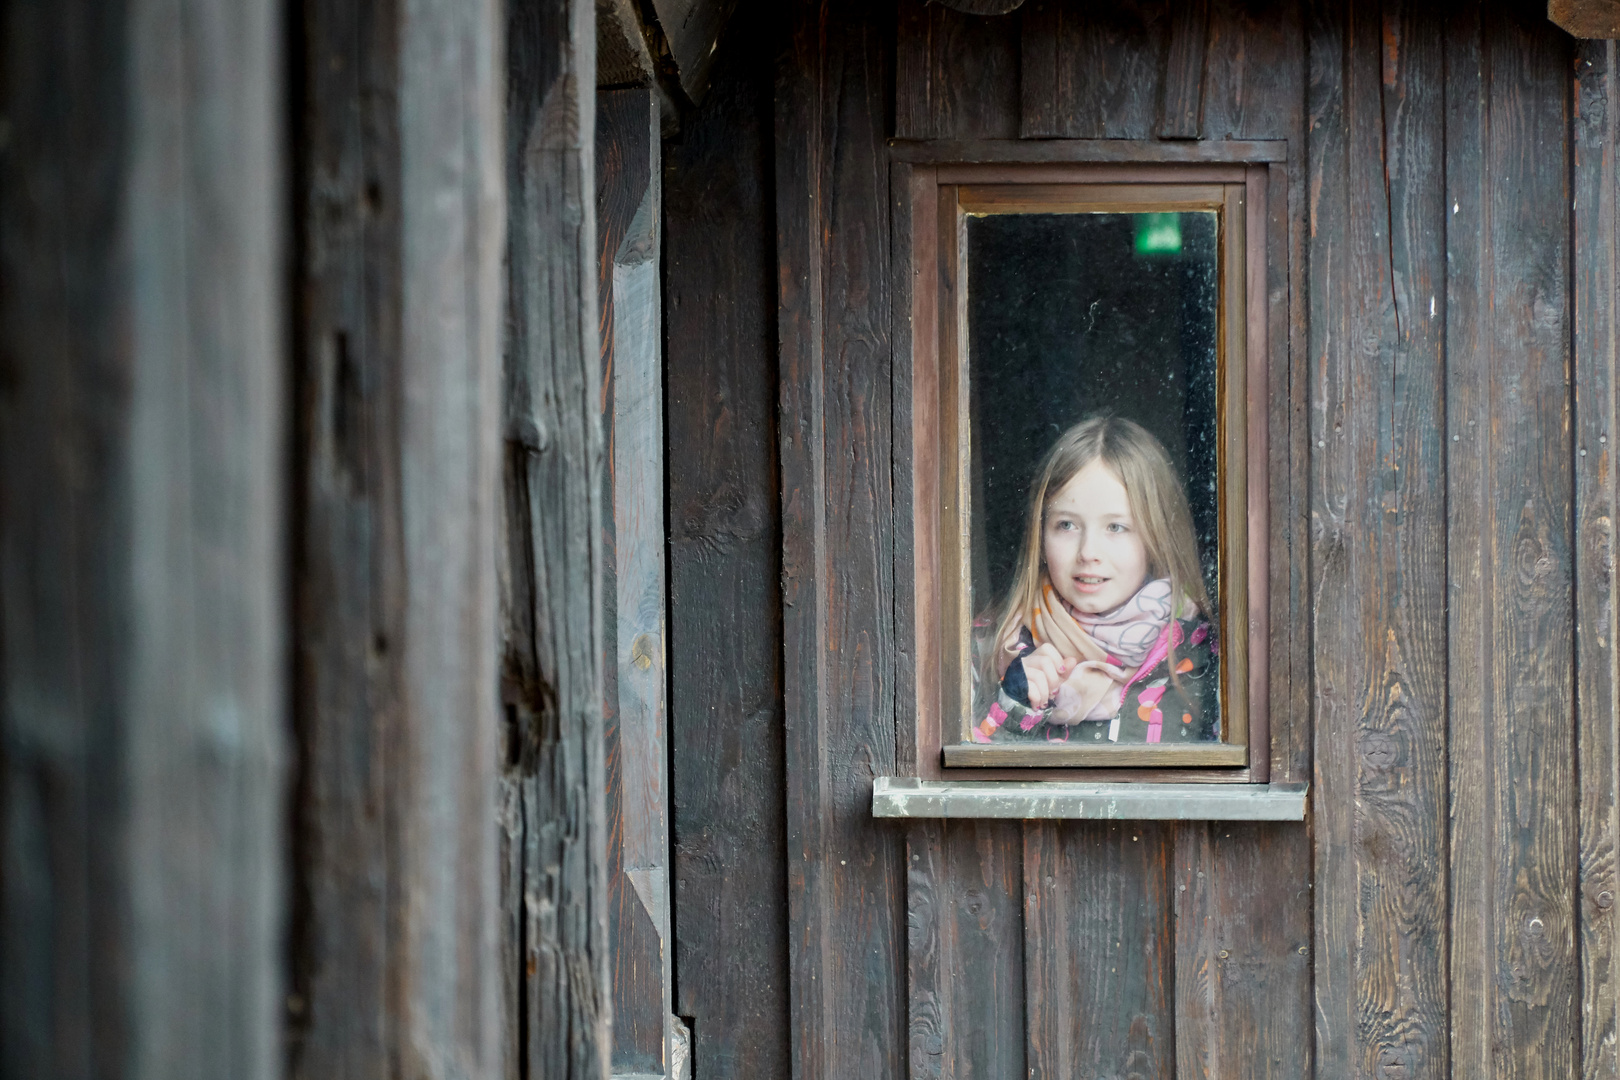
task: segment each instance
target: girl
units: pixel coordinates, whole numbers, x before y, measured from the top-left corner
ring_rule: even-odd
[[[1052,741],[1161,742],[1218,739],[1217,648],[1187,500],[1161,443],[1133,421],[1106,416],[1086,420],[1066,431],[1048,453],[1032,486],[1026,538],[1010,591],[995,615],[993,632],[977,673],[980,697],[989,701],[971,735],[976,743],[1041,735]]]

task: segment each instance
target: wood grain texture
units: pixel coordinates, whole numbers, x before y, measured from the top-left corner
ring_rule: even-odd
[[[701,108],[684,119],[681,139],[666,148],[664,181],[666,225],[665,322],[667,401],[672,779],[676,922],[674,952],[678,981],[676,1011],[691,1023],[696,1074],[722,1080],[790,1075],[786,838],[782,685],[781,545],[777,426],[775,205],[771,186],[774,59],[781,23],[765,8],[740,13]]]
[[[1175,1022],[1176,1075],[1184,1080],[1208,1077],[1296,1077],[1310,1075],[1310,927],[1309,834],[1300,826],[1216,822],[1179,825],[1175,839]]]
[[[608,877],[613,997],[613,1073],[665,1075],[670,1062],[671,970],[667,802],[668,745],[666,731],[664,461],[661,278],[661,212],[659,102],[653,89],[598,91],[596,137],[599,288],[603,393],[611,467],[605,471],[604,543],[613,556],[604,560],[604,616],[605,758],[607,765]]]
[[[1150,138],[1159,127],[1166,51],[1171,39],[1172,20],[1168,0],[1127,0],[1118,4],[1096,5],[1077,0],[1049,0],[1026,8],[1022,14],[1021,60],[1022,68],[1019,134],[1026,138]],[[1177,97],[1185,102],[1184,70],[1175,71]],[[1177,58],[1192,50],[1183,48]]]
[[[959,1080],[1025,1076],[1026,1072],[1021,824],[1010,821],[933,821],[916,824],[908,833],[907,895],[910,1076],[915,1080]]]
[[[1446,777],[1445,500],[1442,437],[1443,382],[1442,119],[1444,85],[1439,23],[1432,15],[1388,5],[1319,6],[1311,10],[1310,315],[1315,720],[1317,1075],[1447,1076]]]
[[[531,1077],[600,1077],[611,1055],[603,722],[602,377],[599,359],[594,160],[594,14],[585,0],[549,0],[511,8],[507,28],[508,330],[505,371],[506,488],[503,694],[511,739],[505,783],[520,789],[521,815],[521,875],[503,902],[519,911],[517,941],[507,941],[507,962],[520,964],[515,1073]]]
[[[322,1076],[351,1072],[495,1067],[503,1020],[496,963],[498,889],[493,797],[497,754],[495,533],[498,511],[500,264],[504,213],[496,11],[494,4],[312,5],[304,9],[300,193],[299,480],[297,715],[300,743],[298,862],[300,910],[293,941],[295,993],[289,1007],[293,1075]]]
[[[1286,132],[1292,139],[1302,136],[1297,120],[1304,99],[1300,87],[1305,48],[1304,5],[1294,0],[1210,0],[1207,33],[1209,60],[1206,65],[1201,134],[1205,140],[1276,137]],[[1321,40],[1312,33],[1309,46],[1314,52]]]
[[[294,721],[298,741],[291,962],[293,1005],[288,1011],[289,1073],[297,1077],[386,1068],[396,1005],[388,880],[403,854],[385,807],[395,767],[383,731],[401,722],[399,642],[403,639],[400,506],[399,396],[402,277],[398,14],[393,4],[317,4],[304,8],[299,51],[298,259],[297,332],[294,340],[298,427],[294,453],[296,511]]]
[[[1024,962],[1028,1019],[1028,1075],[1034,1080],[1079,1076],[1135,1076],[1168,1080],[1176,1075],[1173,969],[1172,862],[1176,825],[1153,823],[1025,822],[1022,857],[1025,913]]]
[[[7,4],[0,10],[6,141],[0,159],[0,663],[0,818],[5,823],[0,908],[0,1071],[5,1077],[279,1077],[281,1069],[284,794],[284,403],[281,17],[272,3]]]
[[[1613,0],[1547,0],[1547,16],[1551,21],[1577,38],[1602,39],[1620,38],[1620,4]]]
[[[900,0],[895,55],[895,137],[934,139],[1010,138],[1017,136],[1017,97],[1019,90],[1019,15],[972,15],[923,0]]]
[[[870,817],[871,780],[892,771],[895,753],[891,431],[888,170],[883,125],[892,76],[879,13],[862,5],[796,6],[778,74],[775,117],[780,367],[788,872],[792,986],[792,1050],[796,1077],[893,1076],[904,1072],[906,1032],[904,987],[904,848],[899,832],[878,827]]]
[[[1615,904],[1617,891],[1616,845],[1620,832],[1620,755],[1615,720],[1620,704],[1620,669],[1616,665],[1614,443],[1617,433],[1617,330],[1615,300],[1620,283],[1620,224],[1616,203],[1620,190],[1615,157],[1620,121],[1620,69],[1614,41],[1577,45],[1573,135],[1574,224],[1572,257],[1574,270],[1575,532],[1577,551],[1574,565],[1577,749],[1580,773],[1578,922],[1580,959],[1582,1076],[1591,1080],[1620,1074],[1615,1045],[1620,1035],[1620,971],[1616,971]]]
[[[691,101],[699,103],[703,100],[726,26],[737,6],[737,0],[649,0],[677,70],[680,86]]]
[[[1570,163],[1566,152],[1548,153],[1546,132],[1569,131],[1572,59],[1569,40],[1535,11],[1491,8],[1453,13],[1446,26],[1447,337],[1448,531],[1450,562],[1452,1053],[1454,1074],[1562,1078],[1579,1072],[1580,999],[1575,895],[1578,841],[1574,715],[1570,349]]]
[[[1156,136],[1169,139],[1197,139],[1202,129],[1203,93],[1208,50],[1208,0],[1194,0],[1189,3],[1172,5]]]

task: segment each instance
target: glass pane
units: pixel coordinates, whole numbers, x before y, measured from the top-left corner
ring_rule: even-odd
[[[1217,621],[1219,248],[1216,211],[1166,213],[996,214],[967,218],[967,338],[971,434],[972,589],[975,618],[974,741],[1037,740],[1089,744],[1158,742],[1183,745],[1220,739]]]

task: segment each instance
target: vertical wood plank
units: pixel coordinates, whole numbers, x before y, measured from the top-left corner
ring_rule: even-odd
[[[895,55],[895,136],[902,138],[1010,138],[1018,136],[1019,15],[974,16],[923,0],[900,0]]]
[[[906,1044],[904,986],[904,852],[900,835],[876,826],[870,815],[870,780],[894,767],[893,499],[891,483],[888,167],[882,122],[892,74],[876,13],[861,5],[797,6],[776,86],[780,376],[788,862],[793,1056],[799,1078],[901,1074]]]
[[[1025,822],[1024,827],[1025,978],[1028,1009],[1028,1075],[1033,1080],[1080,1076],[1135,1076],[1168,1079],[1176,1075],[1173,969],[1174,935],[1171,898],[1174,827],[1155,823]]]
[[[760,7],[739,13],[702,107],[684,119],[681,139],[665,148],[666,326],[672,772],[676,923],[677,1012],[692,1023],[694,1074],[721,1080],[788,1076],[790,1068],[784,741],[780,501],[777,430],[775,205],[771,186],[774,59],[783,23]]]
[[[400,6],[311,4],[302,11],[300,212],[298,637],[296,718],[300,739],[297,920],[294,925],[289,1065],[295,1077],[390,1071],[429,1073],[452,1061],[468,1072],[496,1068],[504,1017],[497,969],[498,872],[494,798],[497,761],[495,536],[498,512],[500,266],[505,217],[497,5],[411,1]]]
[[[1442,72],[1439,27],[1431,15],[1392,4],[1318,4],[1311,12],[1311,295],[1314,627],[1316,670],[1316,975],[1318,1075],[1446,1076],[1447,1018],[1445,895],[1446,685],[1443,451],[1437,417],[1442,415],[1440,196]]]
[[[704,98],[726,26],[738,4],[738,0],[649,0],[677,71],[681,88],[692,102],[701,102]]]
[[[281,1070],[284,737],[283,452],[281,21],[273,3],[137,2],[4,5],[0,44],[7,139],[0,160],[0,621],[0,819],[4,823],[0,913],[0,1071],[7,1077],[279,1077]]]
[[[1198,138],[1202,129],[1203,98],[1208,39],[1209,0],[1193,0],[1193,2],[1172,6],[1157,128],[1155,133],[1159,138],[1172,139]]]
[[[519,963],[519,1076],[599,1077],[609,1069],[610,1041],[603,721],[602,378],[598,349],[597,238],[594,208],[595,10],[583,0],[548,0],[511,7],[507,24],[508,332],[505,373],[507,587],[502,687],[513,744],[506,783],[520,788],[523,808],[521,891],[503,901],[521,911],[518,941],[506,943],[509,962]]]
[[[1544,12],[1491,9],[1457,11],[1447,24],[1446,176],[1448,220],[1447,394],[1451,673],[1452,1051],[1455,1073],[1507,1077],[1575,1076],[1579,1030],[1575,911],[1577,843],[1571,564],[1572,491],[1570,369],[1569,159],[1548,149],[1548,133],[1570,131],[1570,40],[1545,21]]]
[[[390,1053],[393,971],[388,882],[402,853],[385,807],[393,787],[386,729],[402,722],[398,644],[403,641],[400,506],[401,439],[397,388],[401,381],[402,220],[397,12],[390,5],[313,3],[303,10],[299,57],[296,196],[299,288],[294,347],[298,407],[294,473],[298,528],[293,593],[297,620],[293,712],[298,744],[288,1047],[290,1076],[316,1076],[385,1069]]]
[[[1026,1075],[1023,928],[1022,835],[1017,821],[920,822],[908,835],[907,897],[910,1076],[915,1080],[1020,1077]]]
[[[1309,838],[1298,826],[1265,826],[1218,823],[1186,823],[1176,827],[1175,933],[1178,959],[1175,976],[1176,1074],[1180,1080],[1209,1077],[1298,1077],[1310,1071],[1309,1002],[1310,881],[1307,875]]]
[[[1021,46],[1023,69],[1019,134],[1026,138],[1150,138],[1159,127],[1166,52],[1173,26],[1168,0],[1127,0],[1118,4],[1096,5],[1074,0],[1048,0],[1023,8]],[[1178,85],[1177,98],[1186,101],[1186,90]]]
[[[613,554],[604,563],[604,578],[612,577],[611,608],[604,618],[609,906],[613,1001],[613,1073],[664,1075],[668,1070],[671,967],[667,808],[668,747],[666,729],[663,371],[662,366],[660,125],[657,93],[641,88],[598,92],[596,139],[602,374],[611,467],[606,470],[604,537]]]
[[[1614,717],[1620,701],[1616,648],[1617,629],[1612,577],[1615,559],[1613,439],[1617,437],[1615,297],[1620,284],[1620,239],[1615,206],[1620,187],[1615,160],[1620,104],[1614,41],[1578,43],[1573,141],[1574,217],[1572,257],[1574,261],[1575,531],[1578,547],[1574,564],[1577,741],[1580,774],[1579,811],[1580,872],[1578,902],[1581,1001],[1581,1076],[1592,1079],[1620,1074],[1615,1045],[1620,1036],[1620,994],[1615,951],[1616,845],[1620,827],[1620,754]]]
[[[1205,139],[1256,138],[1268,130],[1277,138],[1303,103],[1299,87],[1305,31],[1301,21],[1304,5],[1295,0],[1210,0],[1207,35],[1209,59],[1206,65],[1201,134]],[[1320,39],[1312,35],[1313,50]]]

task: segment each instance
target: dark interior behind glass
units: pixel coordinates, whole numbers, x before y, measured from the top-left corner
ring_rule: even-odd
[[[1031,482],[1044,452],[1066,428],[1102,411],[1135,420],[1161,440],[1185,484],[1210,597],[1217,603],[1217,382],[1219,279],[1218,222],[1214,210],[1173,213],[1027,213],[972,216],[967,221],[968,360],[972,417],[973,605],[982,611],[1002,596],[1014,571]]]

